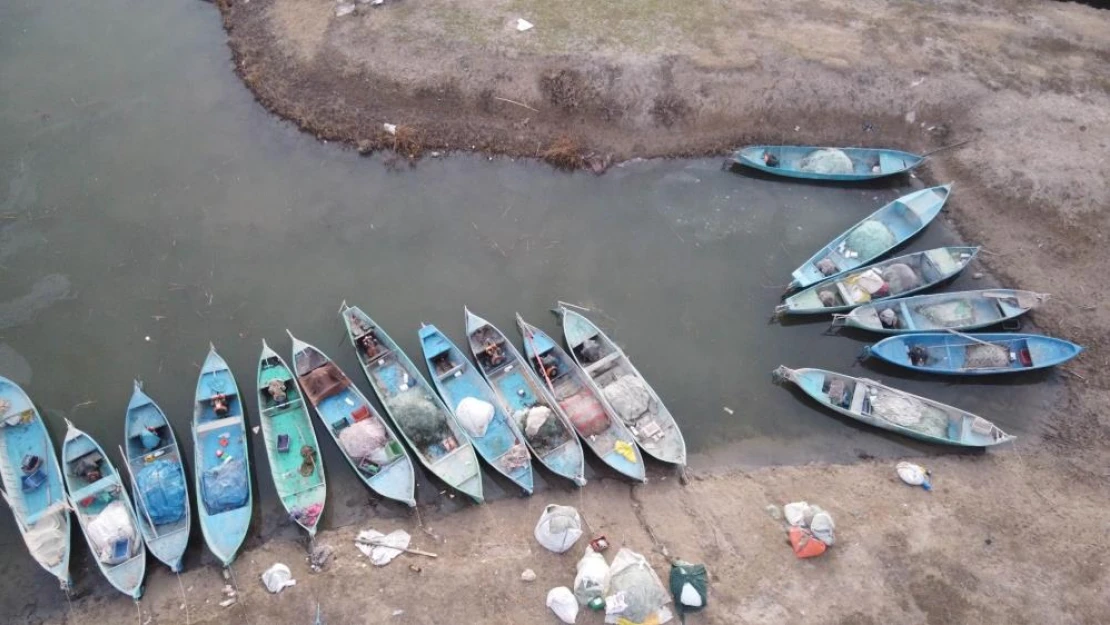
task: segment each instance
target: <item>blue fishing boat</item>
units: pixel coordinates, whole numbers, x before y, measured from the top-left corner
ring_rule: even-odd
[[[70,543],[70,518],[65,499],[65,488],[55,449],[41,416],[24,390],[7,378],[0,376],[0,479],[4,488],[0,493],[12,512],[18,529],[31,555],[42,568],[58,579],[62,589],[67,593],[72,585],[69,571]]]
[[[961,447],[988,447],[1014,440],[1014,436],[1007,434],[990,421],[960,409],[883,385],[873,380],[852,377],[821,369],[809,368],[791,369],[781,365],[772,373],[777,383],[792,382],[816,401],[842,415],[879,428],[928,442]]]
[[[869,265],[820,282],[788,297],[775,310],[776,315],[806,315],[844,312],[862,304],[908,296],[930,288],[952,278],[964,269],[979,251],[979,247],[943,247],[901,256]]]
[[[1040,305],[1049,296],[1029,291],[1008,289],[986,289],[922,295],[859,306],[844,315],[834,315],[833,324],[857,328],[885,334],[901,334],[921,332],[953,330],[964,331],[992,326],[1017,317]]]
[[[164,412],[143,390],[140,382],[135,381],[125,416],[125,454],[139,528],[150,552],[175,572],[181,572],[183,558],[190,537],[191,513],[186,483],[187,479],[180,448],[174,432]]]
[[[415,475],[411,459],[392,428],[375,409],[344,372],[323,352],[289,333],[292,343],[292,357],[298,382],[308,400],[313,406],[321,423],[357,475],[368,487],[384,497],[415,507]]]
[[[100,445],[88,435],[77,428],[67,419],[67,430],[62,447],[63,471],[69,504],[76,515],[96,563],[103,574],[116,589],[136,600],[142,596],[145,571],[146,552],[133,506],[119,474]]]
[[[307,405],[292,371],[281,357],[263,339],[256,380],[256,396],[259,408],[259,418],[266,451],[277,494],[290,518],[314,537],[325,506],[326,494],[326,479],[318,442]]]
[[[775,175],[796,178],[830,181],[863,181],[903,173],[912,169],[925,160],[923,156],[897,150],[865,148],[837,148],[806,146],[776,146],[761,145],[742,148],[733,155],[733,162]]]
[[[643,451],[658,460],[682,466],[686,465],[686,447],[682,433],[672,415],[657,394],[619,346],[591,321],[576,311],[560,306],[555,312],[561,317],[564,335],[572,356],[597,394],[626,425]]]
[[[517,314],[517,324],[523,338],[524,354],[532,370],[543,380],[546,399],[559,405],[584,443],[604,462],[619,473],[638,481],[646,481],[646,471],[640,451],[632,434],[592,387],[583,371],[561,347],[543,331],[527,323]]]
[[[949,196],[952,184],[920,190],[903,196],[882,207],[835,238],[794,271],[789,290],[804,288],[872,262],[902,244],[925,228],[939,213]]]
[[[959,333],[914,333],[890,337],[863,349],[864,358],[873,356],[891,363],[921,372],[951,375],[984,375],[1028,371],[1056,366],[1076,357],[1084,348],[1067,340],[1032,334],[996,333],[963,334]]]
[[[344,303],[340,313],[361,367],[371,387],[398,430],[423,465],[445,483],[479,503],[483,501],[482,474],[473,445],[457,423],[454,417],[411,360],[386,331],[358,307],[349,306]]]
[[[428,370],[442,399],[471,440],[479,454],[500,473],[514,482],[530,495],[533,490],[533,476],[529,452],[516,423],[507,416],[494,392],[457,346],[433,325],[422,324],[419,335]]]
[[[580,486],[585,485],[583,451],[579,440],[567,416],[557,402],[548,400],[542,382],[508,338],[495,326],[464,308],[468,341],[473,356],[483,376],[500,402],[500,406],[522,432],[525,442],[539,461],[554,473],[571,480]]]
[[[233,374],[212,345],[200,371],[196,388],[192,428],[194,447],[194,476],[198,502],[198,517],[206,544],[224,567],[230,566],[243,542],[250,526],[253,503],[246,435],[246,425],[241,396]]]

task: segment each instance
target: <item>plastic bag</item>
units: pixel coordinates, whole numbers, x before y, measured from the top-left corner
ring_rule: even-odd
[[[706,606],[708,598],[708,573],[705,566],[700,564],[694,564],[678,560],[672,564],[669,581],[670,590],[680,615],[686,613],[700,611]]]
[[[548,550],[557,553],[562,553],[570,549],[582,535],[582,524],[580,515],[575,508],[568,506],[548,505],[545,509],[534,530],[534,535],[537,541]]]
[[[809,558],[819,556],[826,551],[827,545],[814,537],[812,533],[807,529],[800,527],[791,527],[789,531],[789,539],[795,554],[798,558]]]
[[[147,465],[136,474],[137,489],[141,499],[139,503],[146,508],[146,513],[153,524],[162,525],[174,522],[184,518],[186,511],[185,507],[187,498],[184,474],[179,463],[166,459],[160,459]]]
[[[783,509],[783,515],[790,526],[802,526],[805,522],[805,513],[809,508],[809,504],[804,501],[786,504]]]
[[[276,563],[262,574],[262,581],[269,592],[276,594],[286,587],[295,585],[296,581],[292,579],[292,575],[290,569],[285,565],[280,563]]]
[[[461,400],[456,408],[455,414],[459,422],[470,435],[479,438],[483,437],[495,413],[494,405],[474,397],[466,397]]]
[[[663,606],[670,601],[667,591],[659,578],[643,556],[626,548],[622,548],[615,557],[610,568],[609,585],[609,594],[606,598],[606,623],[620,623],[622,619],[635,623],[643,623],[654,618],[659,623],[664,623],[670,620],[672,613]]]
[[[927,490],[931,490],[931,486],[927,470],[919,465],[912,463],[903,461],[898,463],[896,467],[897,474],[904,483],[913,486],[920,486]]]
[[[577,562],[577,573],[574,583],[574,594],[580,605],[587,605],[593,598],[604,598],[608,586],[609,566],[605,560],[604,556],[594,551],[591,547],[587,546],[584,556]]]
[[[104,563],[115,564],[128,558],[129,554],[120,559],[115,556],[115,545],[121,541],[128,541],[134,546],[137,536],[130,509],[122,500],[115,500],[108,504],[87,526],[87,533],[89,541],[98,559]]]
[[[557,587],[550,590],[546,599],[546,604],[562,622],[571,625],[575,623],[579,607],[572,592],[567,587]]]
[[[535,436],[546,423],[555,416],[551,409],[545,406],[535,406],[527,411],[525,419],[525,425],[524,430],[526,435],[530,437]]]
[[[207,510],[210,515],[214,515],[244,506],[248,500],[249,492],[246,464],[241,459],[232,459],[202,473],[202,498]]]
[[[833,545],[835,541],[834,533],[835,525],[831,516],[827,511],[819,511],[813,518],[809,525],[809,527],[814,537],[829,546]]]

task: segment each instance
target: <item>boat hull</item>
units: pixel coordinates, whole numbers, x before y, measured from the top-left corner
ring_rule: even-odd
[[[733,154],[733,162],[774,175],[802,179],[826,181],[865,181],[905,173],[921,163],[925,158],[915,154],[896,150],[864,148],[835,148],[844,152],[852,161],[853,169],[852,173],[822,173],[798,169],[799,161],[816,150],[829,149],[812,146],[771,146],[761,145],[745,147]],[[774,155],[779,161],[779,165],[774,167],[767,165],[763,158],[765,153]],[[873,169],[877,162],[879,171]]]
[[[981,333],[966,335],[943,333],[920,333],[893,336],[864,349],[864,355],[875,357],[895,365],[929,374],[973,376],[1005,374],[1036,370],[1060,365],[1077,356],[1083,351],[1082,347],[1066,340],[1038,335],[1005,333]],[[996,354],[984,353],[991,345],[1001,348]],[[920,355],[915,359],[910,358],[910,349]]]

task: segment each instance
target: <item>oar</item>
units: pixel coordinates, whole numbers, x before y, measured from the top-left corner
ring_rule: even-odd
[[[925,153],[921,155],[924,158],[939,152],[957,148],[962,146],[973,141],[979,137],[973,137],[963,141],[941,147]]]
[[[1002,346],[978,339],[974,337],[960,332],[953,329],[945,329],[945,331],[952,334],[957,336],[986,346],[995,347],[1002,347]]]
[[[139,506],[142,510],[144,516],[154,534],[155,538],[159,538],[159,534],[156,526],[152,521],[149,515],[144,495],[131,469],[129,460],[121,445],[117,447],[124,462],[124,465],[131,481],[134,486],[134,491],[141,505]]]
[[[383,542],[377,538],[364,539],[358,538],[356,539],[359,543],[373,546],[397,550],[403,552],[433,558],[438,558],[437,554],[421,550],[395,546]]]
[[[541,359],[533,340],[533,334],[531,330],[525,327],[525,336],[528,340],[540,370],[553,397],[557,396],[556,395],[554,388]]]

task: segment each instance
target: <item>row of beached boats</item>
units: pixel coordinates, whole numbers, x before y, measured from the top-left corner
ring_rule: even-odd
[[[314,537],[326,500],[326,479],[309,405],[361,481],[381,496],[415,507],[415,467],[412,458],[444,483],[477,502],[484,501],[480,458],[529,495],[533,489],[533,458],[555,474],[580,486],[586,484],[583,444],[616,472],[640,482],[646,479],[643,453],[667,464],[686,465],[686,447],[678,426],[655,392],[619,347],[588,318],[562,304],[557,308],[569,352],[541,330],[517,317],[523,350],[491,323],[465,309],[466,353],[433,325],[423,325],[418,332],[431,383],[380,326],[358,307],[344,305],[340,313],[364,373],[384,411],[384,417],[322,350],[294,337],[288,363],[263,340],[255,384],[259,423],[276,492],[291,518]],[[43,419],[26,393],[11,381],[0,377],[0,470],[6,499],[32,556],[69,588],[70,511],[74,511],[102,574],[120,591],[136,599],[141,597],[147,550],[174,571],[180,571],[194,513],[209,549],[226,568],[232,564],[246,536],[253,510],[245,403],[230,367],[212,346],[202,366],[196,388],[192,425],[194,509],[190,504],[183,454],[166,414],[136,382],[124,416],[123,474],[102,446],[67,420],[60,465]]]
[[[942,293],[922,293],[954,278],[978,255],[978,247],[944,247],[882,259],[921,231],[939,214],[952,191],[952,184],[914,191],[885,205],[832,240],[794,271],[785,298],[775,310],[776,317],[833,314],[833,324],[892,336],[863,349],[862,358],[872,357],[922,373],[975,376],[1020,372],[1056,366],[1076,357],[1083,348],[1066,340],[1033,334],[970,332],[1010,322],[1041,304],[1048,295],[1013,289],[987,289]],[[872,380],[819,369],[792,369],[781,366],[773,372],[775,380],[792,382],[820,403],[841,414],[880,428],[936,443],[972,447],[990,446],[1014,439],[990,421],[957,408],[895,389]],[[904,173],[922,163],[926,157],[893,150],[794,146],[752,146],[736,152],[733,162],[775,175],[815,180],[857,181]]]

